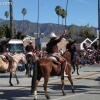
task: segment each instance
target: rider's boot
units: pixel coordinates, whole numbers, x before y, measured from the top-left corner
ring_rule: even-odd
[[[8,60],[6,58],[2,58],[4,62],[8,63]]]
[[[11,72],[13,60],[10,56],[6,56],[7,60],[8,58],[9,64],[7,71],[9,72],[10,70]]]

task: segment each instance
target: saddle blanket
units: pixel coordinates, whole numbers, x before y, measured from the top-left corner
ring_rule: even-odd
[[[1,58],[7,58],[3,55],[0,55]]]

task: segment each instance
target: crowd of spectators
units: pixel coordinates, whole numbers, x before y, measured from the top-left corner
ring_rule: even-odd
[[[100,62],[100,50],[99,49],[95,50],[94,48],[94,50],[88,49],[88,50],[83,52],[83,55],[81,55],[81,62],[83,65],[88,64],[92,65],[93,64],[99,64]]]

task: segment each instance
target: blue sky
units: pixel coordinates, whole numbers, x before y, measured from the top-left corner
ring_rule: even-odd
[[[68,0],[68,5],[67,11],[68,15],[67,17],[66,24],[69,25],[74,24],[80,26],[82,25],[83,26],[88,24],[88,22],[90,26],[98,27],[98,0]],[[38,7],[38,0],[13,0],[13,12],[14,20],[22,20],[23,18],[23,16],[21,12],[22,8],[26,8],[27,10],[27,14],[25,15],[25,19],[30,21],[33,22],[37,22],[38,10],[37,11]],[[58,5],[65,9],[66,9],[66,2],[67,0],[40,0],[40,10],[39,23],[58,23],[58,18],[55,12],[55,7]],[[9,11],[9,5],[0,5],[0,18],[5,19],[7,18],[4,16],[4,12],[7,11]],[[0,3],[7,2],[10,0],[0,0]],[[60,24],[62,23],[62,19],[60,17]]]

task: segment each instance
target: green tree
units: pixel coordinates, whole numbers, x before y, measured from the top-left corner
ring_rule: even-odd
[[[67,15],[66,11],[63,9],[61,9],[61,13],[62,21],[62,27],[63,25],[63,20]]]
[[[79,32],[80,34],[78,35],[85,37],[84,33],[84,29],[83,26],[80,26],[79,28]]]
[[[13,6],[12,8],[13,3],[12,0],[9,0],[10,4],[9,6],[10,8],[10,38],[14,38],[14,31],[13,18]]]
[[[61,16],[61,6],[57,5],[59,6],[56,6],[55,10],[57,15],[58,15],[58,30],[59,28],[59,16]]]
[[[22,31],[18,31],[16,37],[18,39],[22,39],[26,36],[22,34]]]
[[[24,17],[27,13],[27,12],[26,8],[22,8],[23,20],[23,34],[24,32]]]
[[[5,25],[0,26],[0,38],[4,37],[9,38],[11,38],[10,29],[9,25],[7,24],[3,24]],[[16,33],[16,29],[14,27],[14,37]]]
[[[90,28],[88,23],[83,29],[83,26],[80,26],[80,36],[87,38],[93,38],[94,36],[94,27],[92,25]]]
[[[76,34],[77,32],[77,31],[74,25],[72,23],[72,25],[68,27],[68,33],[71,37],[71,34]]]
[[[7,11],[5,11],[4,16],[6,17],[6,21],[9,16],[9,12]]]

